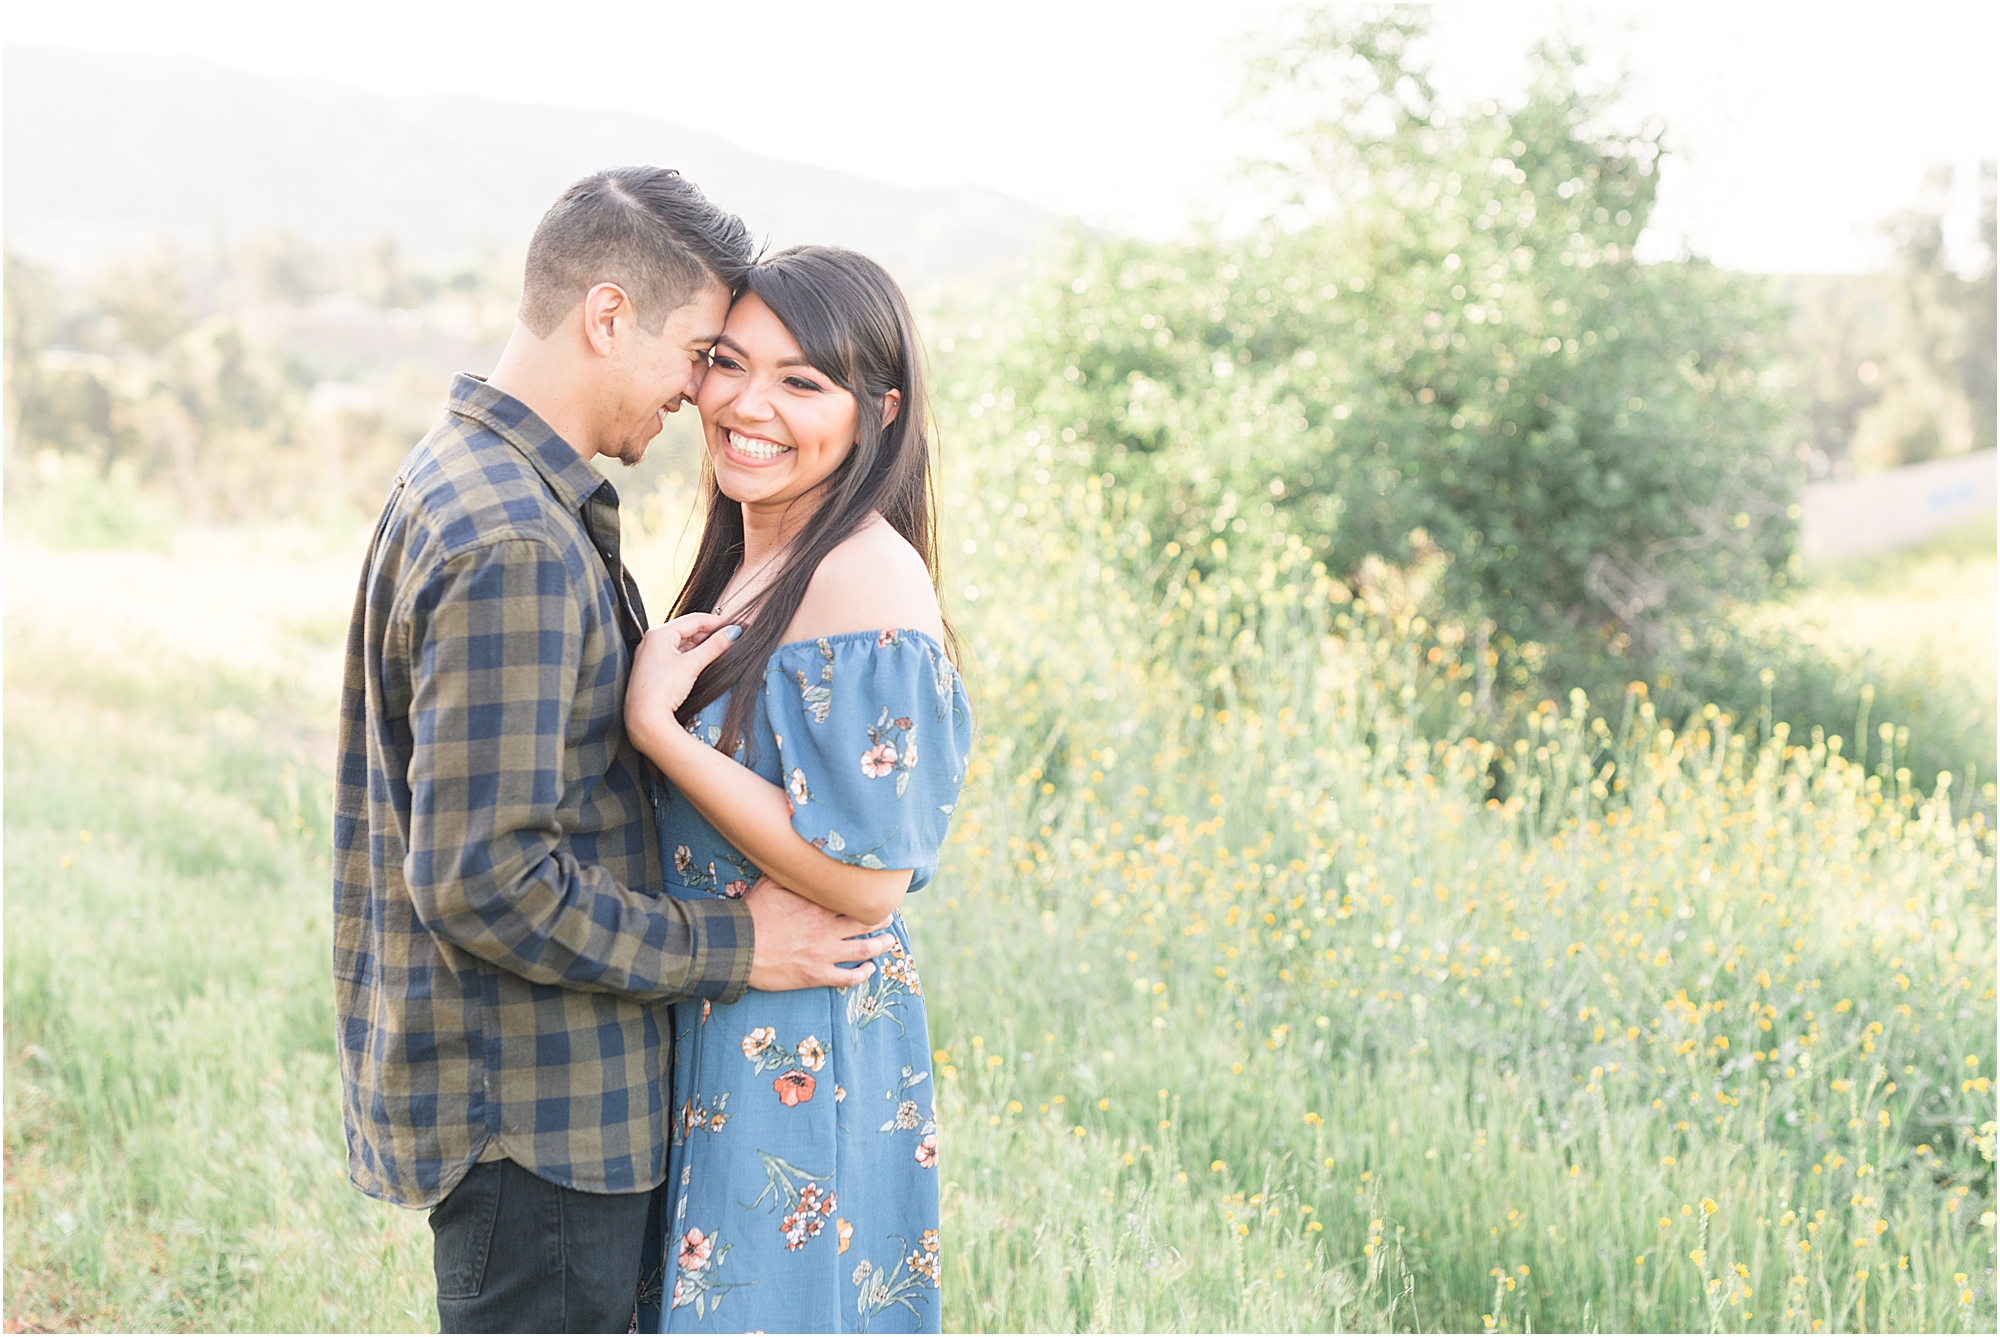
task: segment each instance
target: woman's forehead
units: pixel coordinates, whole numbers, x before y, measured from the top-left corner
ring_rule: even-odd
[[[804,359],[792,333],[762,299],[752,292],[746,292],[737,298],[730,310],[724,328],[723,341],[733,344],[741,351],[754,352],[761,356]]]

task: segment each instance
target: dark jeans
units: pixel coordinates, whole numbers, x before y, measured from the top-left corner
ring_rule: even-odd
[[[560,1187],[507,1160],[478,1164],[431,1213],[440,1330],[447,1333],[626,1333],[633,1321],[655,1192],[596,1194]]]

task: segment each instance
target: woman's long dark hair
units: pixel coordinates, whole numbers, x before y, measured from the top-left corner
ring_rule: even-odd
[[[920,554],[935,583],[939,579],[931,433],[915,324],[900,288],[880,265],[857,253],[833,247],[801,245],[764,259],[747,270],[744,291],[761,299],[794,338],[809,364],[855,396],[858,441],[841,465],[816,487],[817,506],[763,590],[742,611],[743,635],[703,672],[677,714],[684,726],[704,707],[727,692],[729,702],[717,747],[731,753],[743,738],[769,659],[792,620],[820,562],[878,511]],[[693,567],[674,603],[673,615],[712,610],[744,557],[744,526],[740,504],[722,494],[704,448],[705,516]],[[900,394],[900,409],[893,422],[883,425],[887,395]],[[949,652],[958,659],[956,636],[948,620],[944,624]]]

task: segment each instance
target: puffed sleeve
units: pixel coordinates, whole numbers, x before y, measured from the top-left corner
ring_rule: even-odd
[[[935,640],[921,632],[890,630],[849,634],[787,644],[774,653],[765,679],[766,709],[776,740],[796,832],[833,858],[868,869],[912,869],[911,891],[930,881],[966,774],[972,726],[969,705],[957,672]]]

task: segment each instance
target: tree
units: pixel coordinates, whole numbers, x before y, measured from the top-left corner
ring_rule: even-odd
[[[1959,273],[1946,246],[1944,218],[1955,182],[1950,168],[1933,169],[1918,204],[1889,218],[1883,229],[1895,241],[1894,294],[1878,370],[1879,394],[1857,417],[1848,453],[1858,471],[1879,470],[1973,450],[1993,448],[1995,404],[1993,178],[1990,163],[1982,174],[1981,260],[1971,276]]]
[[[97,285],[97,305],[100,312],[114,323],[114,341],[152,358],[193,327],[199,317],[194,309],[179,258],[164,247],[144,259],[119,265],[108,272]]]
[[[1789,510],[1802,476],[1768,369],[1780,322],[1761,281],[1724,274],[1696,259],[1642,266],[1632,254],[1654,202],[1660,129],[1619,127],[1616,94],[1584,91],[1579,52],[1553,43],[1537,50],[1535,82],[1516,107],[1442,108],[1413,52],[1425,17],[1401,8],[1361,22],[1315,11],[1265,66],[1265,97],[1316,113],[1297,132],[1281,216],[1241,241],[1208,238],[1186,247],[1077,237],[1012,326],[995,384],[1037,419],[1035,452],[1052,468],[1096,475],[1113,492],[1139,567],[1165,581],[1179,565],[1217,566],[1299,538],[1344,574],[1375,553],[1402,562],[1432,544],[1450,557],[1441,588],[1449,606],[1574,681],[1603,658],[1663,662],[1716,597],[1759,592],[1783,576],[1794,533]]]
[[[6,444],[10,480],[24,453],[46,450],[77,456],[105,469],[132,449],[133,439],[116,418],[119,374],[115,363],[89,346],[93,313],[88,308],[65,299],[72,296],[56,275],[9,252],[5,258],[5,318]]]

